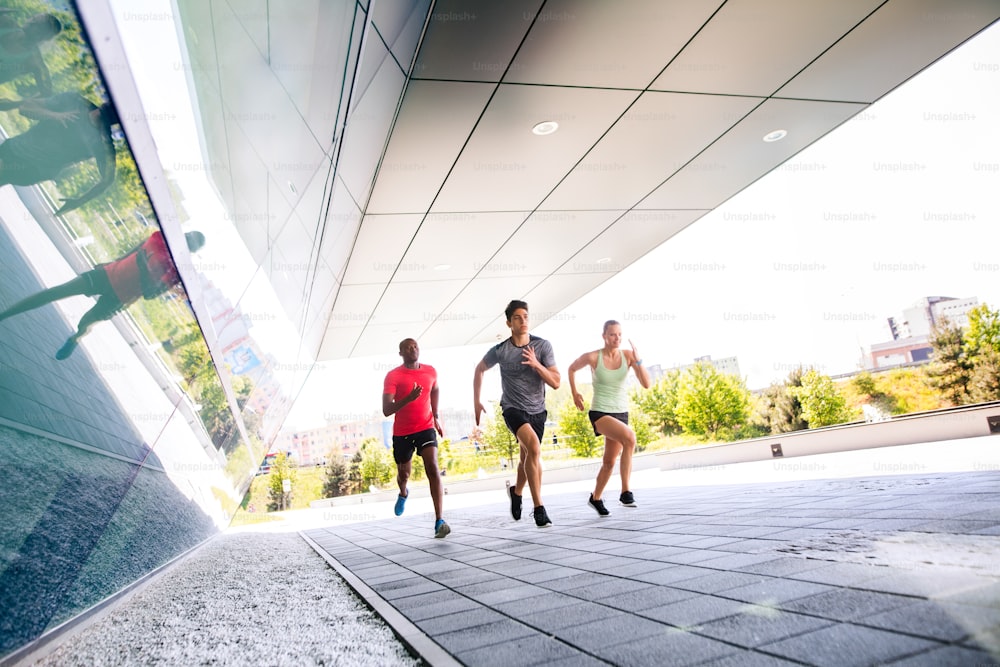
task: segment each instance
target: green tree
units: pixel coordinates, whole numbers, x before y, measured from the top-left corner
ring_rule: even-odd
[[[782,384],[774,383],[762,392],[758,405],[759,423],[770,433],[784,433],[808,428],[808,424],[802,415],[802,406],[792,389],[802,385],[803,368],[799,367],[790,372],[786,380]]]
[[[559,408],[559,428],[562,437],[567,439],[567,443],[574,453],[574,456],[587,458],[594,457],[600,450],[603,444],[601,437],[595,435],[586,411],[578,410],[572,400],[567,400]],[[590,407],[585,404],[585,408]]]
[[[520,459],[520,449],[517,440],[507,427],[503,419],[501,406],[497,402],[494,406],[492,419],[483,427],[482,436],[482,443],[490,450],[497,453],[501,460],[506,459],[511,467],[515,467],[515,461]]]
[[[636,452],[643,452],[649,444],[658,438],[659,433],[655,431],[650,423],[648,418],[643,411],[637,409],[633,404],[630,408],[629,423],[633,430],[636,436]]]
[[[327,468],[322,493],[324,498],[331,498],[340,496],[349,493],[350,487],[350,482],[348,476],[348,466],[338,457],[334,457]]]
[[[792,389],[792,393],[797,397],[802,406],[802,413],[810,428],[816,428],[850,421],[851,415],[847,407],[846,400],[837,389],[830,377],[822,374],[811,368],[802,376],[802,385]]]
[[[851,380],[854,389],[862,398],[865,403],[874,407],[882,413],[887,415],[898,414],[898,405],[895,397],[882,389],[870,372],[864,371],[854,376]]]
[[[362,490],[366,490],[372,486],[379,488],[386,487],[391,481],[395,472],[395,464],[388,449],[381,444],[375,437],[364,439],[359,450],[361,454],[360,470]]]
[[[968,397],[971,402],[976,403],[1000,400],[1000,352],[987,348],[977,354],[976,361],[968,385]]]
[[[929,338],[932,348],[932,361],[928,369],[929,380],[932,386],[937,389],[954,405],[962,405],[969,402],[968,385],[971,378],[974,364],[969,357],[963,332],[960,326],[945,320],[935,325]]]
[[[731,436],[734,429],[747,421],[750,401],[748,392],[741,379],[731,375],[720,373],[709,363],[700,362],[689,368],[681,378],[677,393],[676,419],[683,429],[690,433],[715,439]]]
[[[352,457],[348,467],[348,481],[349,493],[360,493],[362,490],[362,476],[361,472],[362,454],[360,448]]]
[[[294,486],[297,471],[292,466],[286,454],[282,452],[277,455],[269,473],[269,496],[268,511],[284,510],[290,506],[292,490],[286,493],[284,489],[284,483],[287,479],[289,483]]]
[[[982,359],[988,357],[993,353],[1000,353],[1000,311],[994,311],[985,304],[981,304],[968,311],[968,326],[964,335],[964,343],[969,357],[973,364],[977,364]]]
[[[676,414],[681,373],[677,370],[670,370],[647,390],[633,389],[630,393],[631,402],[648,420],[650,425],[665,435],[680,433],[682,429]]]

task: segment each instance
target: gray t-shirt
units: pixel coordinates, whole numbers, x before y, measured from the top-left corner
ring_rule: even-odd
[[[495,365],[500,364],[502,392],[501,409],[514,408],[523,410],[529,414],[537,414],[545,411],[545,383],[534,369],[523,363],[523,347],[517,347],[510,338],[489,349],[483,359],[486,367],[491,368]],[[533,347],[537,360],[546,368],[552,367],[556,364],[551,344],[546,340],[529,334],[529,341],[527,345]]]

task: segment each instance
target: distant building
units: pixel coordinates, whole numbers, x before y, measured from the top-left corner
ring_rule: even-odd
[[[295,431],[286,431],[279,434],[270,451],[288,451],[299,466],[324,465],[335,455],[349,460],[357,451],[365,439],[374,438],[385,446],[385,424],[389,424],[389,430],[391,434],[391,421],[387,421],[380,415],[373,413],[369,419],[361,419],[348,422],[328,422],[326,426]]]
[[[710,355],[694,358],[694,363],[665,369],[660,364],[648,365],[647,370],[653,382],[657,381],[671,371],[678,371],[682,372],[690,368],[699,363],[709,363],[720,373],[741,377],[738,361],[736,356],[713,360]]]
[[[869,368],[874,369],[926,362],[930,361],[933,350],[930,339],[934,327],[947,322],[955,324],[964,329],[968,326],[968,312],[979,304],[977,297],[959,298],[935,296],[924,297],[902,311],[902,318],[889,317],[887,321],[892,340],[871,345],[868,363]]]

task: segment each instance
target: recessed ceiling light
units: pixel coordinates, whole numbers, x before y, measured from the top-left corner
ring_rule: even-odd
[[[768,143],[780,141],[788,135],[787,131],[783,129],[778,129],[772,131],[763,136],[763,141]]]
[[[609,263],[613,260],[612,259],[611,257],[604,257],[597,260],[598,265],[599,264],[604,264]]]
[[[544,121],[535,125],[532,129],[533,133],[539,136],[543,136],[551,134],[557,131],[559,126],[556,121]]]
[[[434,270],[441,271],[447,270],[451,268],[451,264],[440,264],[435,266],[434,265]]]
[[[294,184],[290,181],[289,182],[288,180],[287,185],[292,194],[297,194],[297,190]]]

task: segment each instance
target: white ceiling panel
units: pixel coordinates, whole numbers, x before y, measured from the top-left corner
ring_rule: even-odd
[[[419,333],[429,326],[458,294],[467,283],[463,280],[449,280],[430,283],[396,283],[390,284],[381,298],[371,320],[375,325],[405,324],[407,329]]]
[[[888,2],[776,94],[783,97],[870,102],[875,101],[1000,16],[1000,2],[993,0],[893,0]]]
[[[431,0],[412,0],[408,2],[376,2],[372,9],[372,20],[382,38],[403,70],[407,69],[410,65],[421,35]]]
[[[502,278],[478,278],[470,282],[464,290],[441,313],[438,319],[424,332],[421,343],[426,347],[433,345],[444,346],[448,340],[459,341],[459,344],[493,342],[510,335],[504,324],[503,310],[512,299],[520,299],[539,283],[539,278],[532,276],[516,275]]]
[[[317,357],[322,360],[343,359],[350,357],[356,343],[364,330],[364,325],[355,325],[326,329]]]
[[[676,211],[672,210],[658,211],[630,211],[605,232],[586,245],[558,270],[558,274],[618,273],[709,211],[686,210]]]
[[[562,313],[568,306],[617,274],[616,272],[562,274],[550,276],[527,295],[525,299],[529,305],[532,327],[536,327],[543,322],[564,317]],[[609,317],[595,312],[594,317],[602,322]]]
[[[642,209],[712,209],[791,157],[833,128],[865,108],[859,104],[772,99],[765,103],[637,206]],[[764,135],[780,129],[789,133],[783,140],[771,143],[763,142]]]
[[[508,239],[525,219],[526,212],[511,212],[431,214],[426,217],[405,255],[394,277],[394,282],[430,281],[458,279],[468,280],[474,277],[487,263],[497,248]]]
[[[253,256],[263,258],[276,224],[297,215],[299,228],[282,232],[274,256],[290,266],[312,257],[320,234],[320,258],[342,285],[325,273],[312,287],[307,328],[320,320],[312,310],[336,297],[319,351],[322,359],[394,352],[403,326],[426,347],[492,342],[508,335],[501,312],[510,298],[528,298],[537,323],[560,310],[808,146],[1000,17],[1000,0],[845,0],[835,3],[792,0],[547,0],[444,0],[378,4],[364,40],[347,18],[349,5],[309,0],[295,10],[315,17],[315,31],[296,42],[283,15],[266,35],[254,13],[271,6],[250,0],[233,13],[230,0],[177,0],[192,56],[190,82],[196,88],[208,168]],[[351,106],[341,143],[331,133],[349,91]],[[290,299],[309,286],[277,274],[280,290]],[[558,131],[539,137],[531,129],[542,121],[557,121]],[[355,86],[341,90],[333,73],[340,67]],[[311,81],[293,67],[312,58]],[[762,141],[774,129],[788,132],[780,142]],[[277,56],[270,65],[262,55],[262,43]],[[290,69],[275,76],[274,63]]]
[[[804,64],[812,61],[880,4],[884,0],[846,0],[835,2],[803,2],[799,0],[729,0],[650,88],[658,90],[763,96],[768,96],[797,74]]]
[[[567,238],[595,238],[625,211],[597,211],[538,211],[531,215],[509,240],[481,268],[480,276],[486,278],[505,278],[518,275],[543,277],[552,273],[571,257],[578,249],[578,243],[566,243]]]
[[[395,63],[388,55],[380,41],[376,40],[371,48],[379,52],[382,64],[348,119],[338,166],[338,176],[343,179],[353,200],[363,205],[368,199],[377,165],[383,153],[387,135],[390,130],[404,82],[404,76]]]
[[[579,210],[584,209],[629,209],[714,140],[761,102],[760,98],[645,92],[597,145],[542,204],[541,209]]]
[[[425,38],[417,59],[414,76],[418,78],[497,82],[503,74],[542,4],[542,0],[441,0],[435,2]]]
[[[503,80],[513,82],[593,87],[645,89],[721,3],[702,0],[617,0],[613,2],[581,2],[577,0],[549,0],[544,6]]]
[[[385,285],[397,269],[401,259],[423,219],[423,215],[367,215],[361,225],[344,278],[344,285],[352,285],[373,283]]]
[[[324,216],[318,223],[322,231],[320,246],[320,254],[337,275],[338,280],[342,281],[361,225],[361,213],[352,198],[348,196],[343,182],[338,177],[335,181],[333,196]]]
[[[422,213],[427,211],[458,156],[495,88],[494,84],[429,81],[413,81],[407,88],[402,104],[400,117],[395,127],[385,156],[380,166],[377,180],[368,209],[368,213]]]
[[[636,97],[636,93],[628,91],[513,85],[504,85],[500,87],[432,208],[436,212],[488,210],[533,210],[558,182],[594,144]],[[531,130],[537,123],[562,118],[558,132],[538,137]]]

